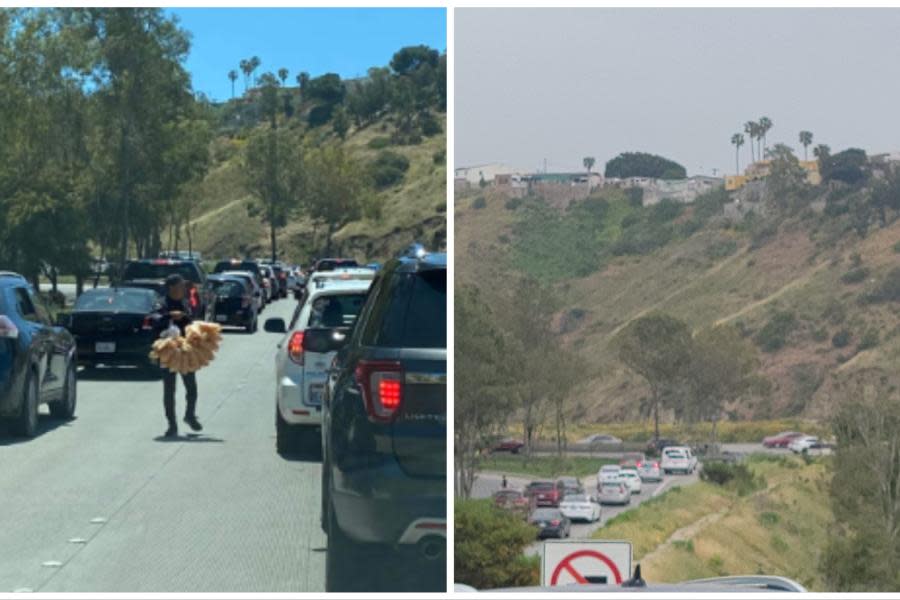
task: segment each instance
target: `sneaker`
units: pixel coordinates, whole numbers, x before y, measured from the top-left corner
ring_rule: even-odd
[[[173,423],[174,424],[170,424],[163,437],[169,438],[173,438],[178,436],[177,426]]]
[[[203,430],[202,426],[195,416],[185,416],[184,421],[193,431],[198,432]]]

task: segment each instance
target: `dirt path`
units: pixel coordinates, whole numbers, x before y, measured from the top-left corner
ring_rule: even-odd
[[[782,296],[788,292],[804,285],[810,281],[814,275],[828,266],[828,262],[823,262],[803,276],[788,283],[771,294],[759,300],[746,305],[738,311],[717,320],[714,324],[717,325],[723,324],[748,313]]]
[[[728,513],[729,507],[703,517],[673,532],[665,541],[650,552],[646,554],[638,559],[642,562],[650,560],[656,555],[666,550],[676,542],[692,540],[697,534],[708,526],[718,521]]]

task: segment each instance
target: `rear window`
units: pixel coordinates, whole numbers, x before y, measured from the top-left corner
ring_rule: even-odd
[[[681,459],[685,458],[685,454],[683,452],[675,450],[665,451],[665,455],[670,458]]]
[[[446,348],[446,269],[437,269],[415,273],[395,273],[391,279],[388,293],[390,300],[381,320],[376,316],[371,320],[369,330],[364,333],[364,344],[387,347],[424,348]]]
[[[249,271],[259,274],[259,266],[256,262],[250,261],[220,261],[215,265],[214,273],[220,273],[226,271]]]
[[[540,483],[533,483],[531,486],[532,489],[539,490],[549,490],[555,487],[553,483],[547,482],[542,482]]]
[[[366,299],[366,294],[360,293],[356,294],[347,294],[320,296],[313,301],[308,323],[308,327],[348,327],[353,325]]]
[[[123,275],[123,280],[142,279],[164,279],[175,272],[184,278],[195,283],[200,283],[201,279],[198,269],[194,263],[184,262],[171,264],[167,263],[150,263],[134,262],[126,265]]]
[[[357,260],[347,259],[323,260],[316,264],[315,270],[323,272],[332,271],[338,268],[350,268],[359,266]]]
[[[548,520],[553,519],[557,519],[561,517],[561,513],[557,510],[553,509],[537,509],[533,514],[533,518],[538,519]]]
[[[615,482],[605,482],[602,484],[602,488],[607,489],[616,489],[614,490],[620,489],[620,484]]]
[[[241,297],[245,291],[245,286],[241,282],[235,281],[212,281],[211,284],[213,289],[218,297],[229,297],[234,298]]]
[[[118,290],[108,289],[102,290],[98,289],[84,292],[75,302],[73,309],[83,311],[114,311],[137,312],[149,312],[153,310],[155,301],[157,297],[153,292],[142,290]]]
[[[579,495],[567,495],[564,499],[565,502],[588,502],[586,495],[577,494]]]

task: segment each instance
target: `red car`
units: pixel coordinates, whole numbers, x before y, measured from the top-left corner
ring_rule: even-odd
[[[550,506],[554,507],[558,506],[560,499],[560,492],[555,483],[550,481],[534,481],[529,484],[525,491],[525,496],[534,502],[537,507],[543,507]]]
[[[800,432],[791,431],[787,431],[771,436],[765,437],[762,442],[763,446],[769,448],[786,448],[790,442],[797,438],[806,435]]]
[[[495,506],[499,508],[515,511],[530,512],[531,501],[520,490],[507,489],[503,489],[494,493],[493,497]]]
[[[492,448],[492,452],[501,452],[505,451],[516,455],[524,446],[524,442],[512,438],[508,438],[501,441]]]

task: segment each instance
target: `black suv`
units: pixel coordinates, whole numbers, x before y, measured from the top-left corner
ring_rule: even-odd
[[[376,276],[349,338],[340,330],[318,329],[305,331],[304,346],[319,352],[340,349],[333,362],[323,403],[322,525],[327,534],[326,591],[445,591],[446,581],[446,254],[420,254],[391,260]]]
[[[208,284],[206,273],[198,261],[185,259],[158,258],[127,261],[118,287],[139,287],[154,290],[165,298],[166,293],[165,280],[170,274],[177,273],[187,281],[187,299],[193,315],[199,319],[205,318],[211,297],[211,291]]]

